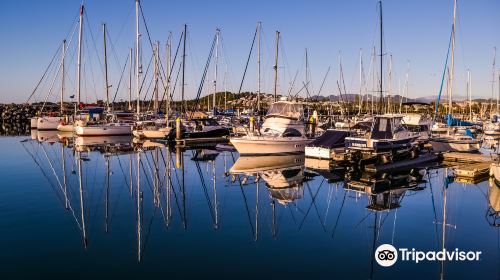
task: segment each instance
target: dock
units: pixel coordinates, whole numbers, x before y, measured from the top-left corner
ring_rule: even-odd
[[[481,153],[473,154],[469,153],[451,152],[442,153],[444,161],[448,162],[469,163],[478,163],[487,162],[491,163],[492,162],[498,158],[498,155],[492,154],[488,155],[480,154]]]
[[[448,152],[443,154],[444,161],[452,166],[458,181],[463,182],[480,182],[489,176],[490,167],[493,162],[498,159],[498,155],[494,154],[486,155],[478,153],[476,154],[453,152]]]

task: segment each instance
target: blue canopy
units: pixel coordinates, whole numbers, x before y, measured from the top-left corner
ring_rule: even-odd
[[[453,118],[451,114],[448,114],[447,117],[447,122],[448,126],[473,126],[473,124],[469,122],[468,122]]]

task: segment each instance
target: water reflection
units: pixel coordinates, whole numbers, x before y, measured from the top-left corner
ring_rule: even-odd
[[[357,269],[346,274],[354,278],[381,277],[388,275],[374,261],[374,251],[380,244],[389,243],[397,246],[433,249],[452,249],[466,241],[461,237],[471,234],[468,230],[470,223],[491,242],[496,242],[493,232],[485,230],[499,226],[500,189],[492,178],[489,183],[465,184],[454,181],[448,168],[419,168],[388,173],[369,173],[351,172],[340,166],[306,165],[304,155],[295,154],[275,156],[239,157],[237,153],[215,148],[187,149],[149,141],[135,142],[129,137],[83,138],[55,133],[50,135],[43,133],[23,142],[23,146],[44,180],[59,199],[66,215],[71,217],[85,251],[100,250],[103,244],[94,241],[106,234],[110,238],[125,238],[133,249],[134,259],[139,263],[163,256],[156,247],[162,245],[162,234],[170,233],[174,242],[186,247],[196,240],[197,249],[203,251],[213,242],[247,241],[241,248],[248,251],[258,249],[269,254],[278,247],[287,252],[286,247],[307,251],[304,247],[324,248],[325,262],[331,261],[350,268],[357,262]],[[424,265],[428,276],[456,277],[460,270],[444,263]],[[494,248],[480,248],[490,254],[489,263],[493,263],[498,250]],[[482,216],[487,206],[486,219],[474,219],[473,213],[480,211]],[[468,219],[461,219],[462,212],[456,210],[464,207]],[[353,253],[341,255],[347,248]],[[181,236],[197,236],[193,240]],[[133,232],[134,239],[126,238]],[[400,268],[407,273],[409,268]]]

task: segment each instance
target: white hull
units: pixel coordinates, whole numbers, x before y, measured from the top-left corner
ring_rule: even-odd
[[[484,133],[484,135],[491,136],[500,136],[500,130],[485,130]]]
[[[57,126],[57,130],[64,132],[74,132],[75,128],[74,125],[70,124],[66,125],[60,124]]]
[[[320,147],[305,147],[305,156],[308,157],[322,159],[331,159],[332,157],[331,155],[333,151],[333,149],[326,148]]]
[[[75,131],[76,135],[81,136],[107,136],[128,135],[132,135],[132,125],[110,125],[106,125],[84,126],[76,126]]]
[[[32,129],[36,129],[37,127],[38,117],[34,117],[30,119],[30,128]]]
[[[497,182],[500,182],[500,163],[492,163],[490,167],[490,177],[494,177]]]
[[[142,130],[134,130],[133,133],[134,136],[139,138],[156,139],[163,138],[167,136],[170,132],[172,128],[162,128],[158,129],[154,129],[148,130],[150,129]]]
[[[449,141],[451,142],[433,141],[431,140],[430,142],[435,153],[436,152],[445,152],[449,151],[456,152],[475,152],[479,151],[480,147],[480,143],[475,141],[473,142],[457,142]]]
[[[230,140],[230,141],[241,155],[255,155],[276,154],[299,153],[303,153],[305,149],[305,145],[312,140],[305,138],[300,138],[296,139],[292,138],[271,139],[261,138],[252,139],[238,138],[234,138]]]
[[[37,120],[37,126],[36,126],[38,130],[57,130],[57,128],[63,118],[61,117],[39,117]]]
[[[304,155],[297,154],[293,155],[274,155],[254,157],[249,157],[243,156],[238,158],[234,165],[230,169],[230,173],[235,174],[239,174],[244,173],[249,174],[268,171],[273,170],[293,167],[295,166],[299,166],[304,164]]]

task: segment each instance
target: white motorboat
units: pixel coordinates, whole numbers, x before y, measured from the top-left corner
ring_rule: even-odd
[[[287,101],[279,101],[272,104],[269,109],[265,120],[261,128],[244,136],[240,137],[231,138],[230,141],[241,155],[287,154],[288,153],[303,153],[306,145],[306,144],[313,140],[305,137],[305,129],[303,119],[303,108],[301,104]]]
[[[313,141],[306,145],[305,150],[305,156],[307,157],[321,159],[332,159],[338,154],[344,154],[345,150],[345,139],[349,134],[349,132],[341,130],[328,129],[320,136]]]
[[[154,139],[158,139],[167,137],[172,131],[172,127],[167,126],[164,122],[156,121],[143,121],[141,122],[136,122],[132,133],[135,137],[139,138]]]

